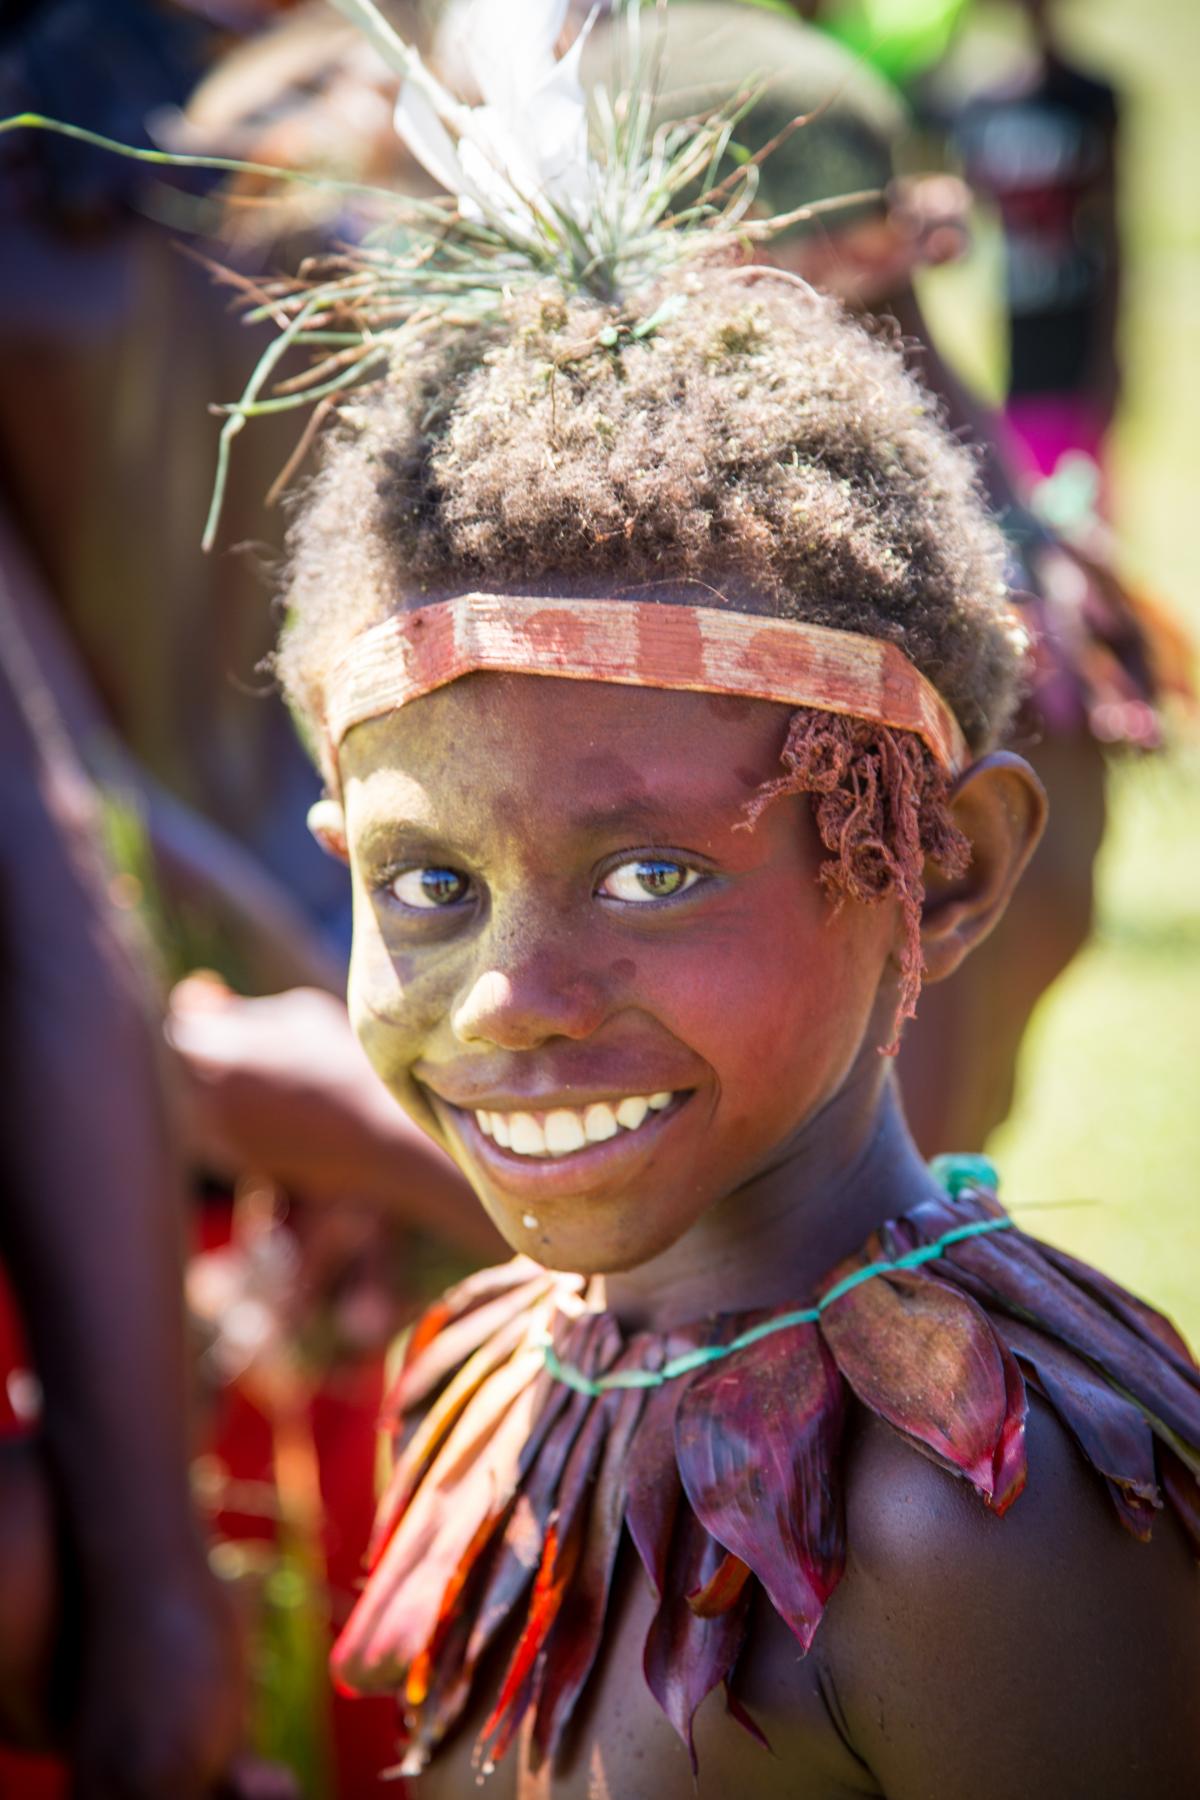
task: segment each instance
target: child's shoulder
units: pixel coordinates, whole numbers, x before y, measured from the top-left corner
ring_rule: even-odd
[[[889,1796],[971,1793],[982,1800],[1019,1793],[1031,1800],[1124,1800],[1125,1796],[1200,1792],[1200,1582],[1186,1533],[1165,1505],[1145,1542],[1120,1527],[1106,1487],[1048,1401],[1033,1393],[1026,1424],[1030,1478],[1018,1502],[1001,1520],[876,1417],[860,1413],[848,1455],[846,1477],[848,1567],[823,1624],[821,1646],[827,1681],[848,1739]]]

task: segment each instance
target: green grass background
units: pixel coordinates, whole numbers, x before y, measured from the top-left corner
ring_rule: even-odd
[[[1114,766],[1110,782],[1110,826],[1098,871],[1098,916],[1094,940],[1045,998],[1023,1046],[1015,1111],[989,1147],[1002,1169],[1004,1197],[1029,1229],[1093,1261],[1171,1313],[1196,1346],[1200,1337],[1200,732],[1183,726],[1169,755]],[[1124,99],[1121,198],[1128,276],[1122,332],[1126,393],[1115,444],[1115,508],[1127,570],[1152,592],[1167,597],[1200,638],[1200,112],[1200,11],[1192,0],[1077,0],[1061,9],[1063,40],[1117,84]],[[993,342],[966,290],[987,284],[987,245],[973,268],[938,277],[930,296],[932,312],[965,362],[986,366]]]

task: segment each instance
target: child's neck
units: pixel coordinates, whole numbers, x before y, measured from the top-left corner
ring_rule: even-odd
[[[891,1065],[878,1058],[858,1069],[819,1116],[808,1124],[772,1167],[723,1200],[665,1253],[631,1270],[606,1276],[596,1284],[604,1303],[630,1328],[664,1330],[714,1313],[802,1303],[833,1265],[856,1250],[880,1223],[910,1209],[934,1192],[929,1171],[917,1152],[904,1120]]]

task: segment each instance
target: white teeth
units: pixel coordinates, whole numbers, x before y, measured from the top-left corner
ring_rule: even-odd
[[[482,1133],[503,1148],[528,1157],[568,1157],[587,1146],[612,1140],[622,1129],[628,1133],[638,1130],[652,1113],[669,1106],[675,1095],[666,1091],[650,1095],[630,1095],[615,1103],[595,1102],[581,1110],[561,1107],[539,1115],[528,1112],[507,1113],[478,1111],[474,1115]]]
[[[595,1103],[587,1108],[583,1120],[584,1132],[589,1143],[598,1143],[606,1141],[616,1135],[619,1129],[614,1110],[606,1103]]]
[[[546,1151],[546,1143],[543,1129],[532,1115],[527,1113],[514,1113],[509,1120],[512,1150],[518,1154],[532,1156],[544,1155]]]
[[[544,1127],[545,1148],[550,1155],[557,1156],[568,1154],[582,1148],[587,1139],[583,1122],[577,1113],[568,1109],[555,1109],[546,1116]]]

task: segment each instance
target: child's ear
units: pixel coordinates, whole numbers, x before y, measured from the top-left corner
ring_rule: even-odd
[[[971,863],[963,876],[949,879],[928,868],[922,924],[922,944],[927,982],[947,978],[1001,918],[1014,888],[1041,838],[1047,815],[1047,795],[1033,770],[1021,757],[1009,752],[994,752],[973,765],[961,778],[951,802],[952,816],[971,844]]]
[[[349,863],[344,812],[341,803],[327,796],[312,805],[307,813],[307,823],[310,833],[327,853],[344,863]]]

